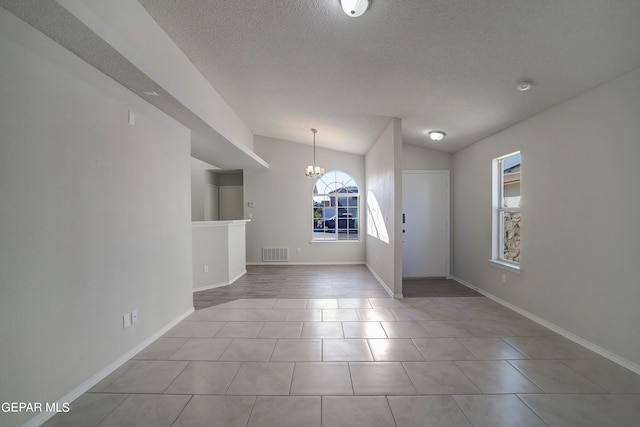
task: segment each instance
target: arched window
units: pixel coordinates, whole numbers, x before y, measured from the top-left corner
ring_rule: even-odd
[[[359,240],[359,188],[351,176],[341,171],[330,171],[316,180],[313,190],[313,241],[350,241]]]

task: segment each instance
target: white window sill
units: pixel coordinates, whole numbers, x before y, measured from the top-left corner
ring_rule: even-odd
[[[500,260],[490,259],[492,260],[488,260],[491,265],[498,268],[518,274],[521,274],[522,271],[519,265],[505,262]]]

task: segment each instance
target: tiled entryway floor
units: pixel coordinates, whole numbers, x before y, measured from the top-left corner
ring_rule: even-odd
[[[510,426],[638,426],[640,421],[640,377],[629,371],[503,307],[485,297],[429,298],[243,299],[199,310],[71,404],[71,411],[49,420],[47,426],[273,426],[368,426]]]

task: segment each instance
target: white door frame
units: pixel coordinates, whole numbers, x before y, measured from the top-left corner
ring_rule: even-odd
[[[447,265],[446,270],[446,278],[451,279],[451,235],[450,231],[451,215],[451,201],[450,172],[449,170],[403,170],[401,174],[440,174],[444,176],[446,181],[446,218],[447,216],[446,225],[446,263]],[[403,201],[403,214],[404,212],[404,199]]]

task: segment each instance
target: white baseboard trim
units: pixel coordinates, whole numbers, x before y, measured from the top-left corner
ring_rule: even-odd
[[[138,353],[167,332],[195,311],[192,307],[164,326],[156,332],[123,355],[111,363],[57,401],[58,407],[62,408],[63,403],[71,403],[125,363]],[[56,414],[55,412],[42,412],[23,425],[23,427],[36,427],[41,425]]]
[[[330,262],[247,262],[246,265],[258,266],[265,265],[309,265],[313,266],[326,265],[366,265],[366,263],[362,261],[346,262],[338,262],[332,261]]]
[[[576,343],[625,368],[635,373],[640,375],[640,365],[630,361],[596,344],[566,330],[538,316],[508,302],[463,280],[454,276],[452,279],[478,292],[496,302],[516,312],[541,325]]]
[[[247,272],[248,271],[244,270],[241,272],[236,276],[232,278],[227,282],[221,282],[209,285],[201,286],[193,289],[193,293],[208,290],[225,286],[232,284],[236,281],[241,277],[247,273]]]
[[[365,263],[365,265],[377,281],[381,284],[388,294],[392,297],[397,298],[394,294],[393,292],[379,275],[372,269],[368,263]],[[402,295],[400,295],[401,299]]]
[[[238,274],[229,280],[229,284],[232,284],[247,273],[246,269],[244,269]]]
[[[215,284],[207,285],[195,288],[193,288],[193,293],[212,289],[221,287],[226,286],[230,284],[229,282],[221,282]]]

